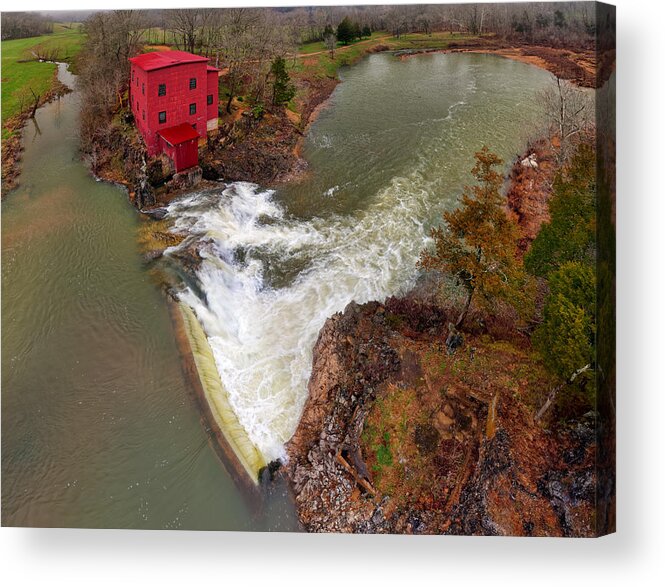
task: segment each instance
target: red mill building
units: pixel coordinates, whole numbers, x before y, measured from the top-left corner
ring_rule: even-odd
[[[163,151],[173,160],[177,173],[198,164],[198,139],[205,139],[208,131],[216,130],[218,122],[218,70],[208,65],[208,58],[181,51],[161,51],[143,54],[129,59],[131,67],[130,102],[136,125],[146,144],[149,156],[156,156]]]

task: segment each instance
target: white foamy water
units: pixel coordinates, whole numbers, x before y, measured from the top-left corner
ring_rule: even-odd
[[[175,230],[188,233],[199,240],[203,262],[197,274],[206,299],[201,299],[189,288],[180,297],[194,309],[208,336],[223,384],[229,394],[231,404],[251,439],[267,459],[284,457],[284,444],[294,432],[306,398],[314,343],[326,318],[343,309],[351,301],[381,300],[404,289],[415,276],[415,262],[424,240],[423,219],[427,192],[415,172],[411,179],[397,178],[378,197],[375,204],[358,215],[305,221],[287,219],[282,208],[273,200],[273,192],[248,183],[234,183],[222,191],[195,194],[172,204],[168,212],[175,220]],[[295,263],[303,268],[286,286],[275,288],[266,282],[267,267]]]
[[[387,55],[374,55],[344,72],[344,82],[336,88],[332,107],[323,111],[309,132],[304,149],[312,172],[303,180],[283,187],[278,194],[249,183],[234,183],[223,189],[194,194],[170,205],[169,212],[179,230],[195,238],[204,258],[197,275],[200,287],[185,290],[180,297],[194,309],[207,334],[223,384],[233,409],[252,440],[268,460],[284,456],[284,444],[295,431],[306,397],[313,347],[324,321],[352,301],[363,303],[407,291],[417,275],[416,260],[426,241],[427,227],[440,222],[441,212],[454,206],[463,185],[469,181],[474,152],[487,144],[507,161],[523,147],[519,134],[539,117],[539,106],[533,93],[550,82],[548,73],[526,65],[481,55],[432,55],[400,62]]]

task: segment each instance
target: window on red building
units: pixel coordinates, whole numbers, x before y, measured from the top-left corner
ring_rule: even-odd
[[[195,89],[196,89],[197,85],[197,81],[196,78],[190,78],[189,82],[189,86],[190,90]]]
[[[143,110],[142,113],[142,119],[145,120],[145,110]]]
[[[158,96],[165,96],[166,94],[166,84],[159,84],[158,91]]]
[[[145,85],[146,84],[142,83],[142,94],[145,95]]]
[[[191,115],[195,115],[196,113],[196,103],[193,103],[189,105],[189,114]]]
[[[163,112],[159,112],[159,123],[166,123],[166,111],[161,111]]]
[[[211,94],[207,96],[207,103],[208,105],[212,105],[213,103],[213,95]]]

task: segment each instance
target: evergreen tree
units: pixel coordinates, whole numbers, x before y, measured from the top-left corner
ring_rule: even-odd
[[[561,173],[555,179],[552,198],[549,204],[550,222],[543,225],[525,258],[525,266],[530,273],[544,277],[567,261],[594,262],[595,256],[596,222],[595,189],[595,153],[590,145],[580,144],[565,175]]]
[[[558,28],[564,28],[566,25],[566,18],[564,13],[560,10],[556,10],[554,13],[554,25]]]
[[[572,383],[585,392],[587,402],[595,391],[596,349],[596,226],[595,191],[596,162],[593,146],[580,144],[567,169],[558,175],[554,184],[553,196],[549,204],[550,222],[543,225],[525,258],[525,266],[531,273],[547,278],[550,291],[543,310],[543,321],[534,334],[533,341],[545,364],[563,383],[554,388],[535,419],[540,418],[554,401],[557,392],[567,386],[568,392],[567,401],[574,397]]]
[[[345,17],[339,24],[337,28],[337,38],[343,45],[347,45],[354,40],[354,28],[353,24],[348,17]]]
[[[429,270],[433,269],[453,275],[466,290],[466,299],[464,307],[456,323],[456,328],[462,324],[467,314],[473,296],[477,291],[483,302],[488,303],[497,298],[501,298],[516,307],[522,296],[525,277],[521,265],[516,257],[517,225],[508,215],[505,209],[503,197],[500,192],[503,182],[503,176],[493,168],[503,163],[499,157],[485,147],[475,155],[476,163],[472,172],[479,183],[465,188],[460,207],[444,214],[445,227],[433,228],[431,233],[435,246],[434,253],[426,250],[421,253],[419,266]]]
[[[365,25],[362,30],[362,37],[371,37],[371,30],[369,26],[367,25]]]
[[[294,85],[290,83],[290,78],[286,69],[286,61],[281,57],[276,57],[271,66],[271,74],[273,77],[273,104],[278,105],[283,104],[289,101],[294,97],[296,90]]]
[[[593,266],[574,261],[565,263],[558,269],[549,275],[550,293],[545,303],[543,323],[536,330],[533,343],[540,352],[547,367],[563,380],[567,380],[575,371],[586,365],[594,364],[596,324],[595,320],[596,280]]]
[[[356,39],[361,40],[362,38],[362,34],[361,29],[358,23],[353,21],[352,26],[353,39]]]

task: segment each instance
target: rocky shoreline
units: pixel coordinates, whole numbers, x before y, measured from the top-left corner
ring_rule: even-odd
[[[490,334],[467,334],[464,346],[453,351],[447,345],[447,312],[411,296],[384,303],[352,304],[326,321],[316,342],[308,399],[298,428],[287,447],[289,459],[286,469],[293,486],[298,515],[303,526],[310,532],[328,532],[588,536],[593,534],[595,436],[592,413],[570,427],[552,432],[535,425],[528,399],[535,390],[533,385],[506,386],[501,377],[486,382],[486,368],[500,372],[508,357],[520,370],[531,360]],[[379,414],[387,405],[406,406],[399,425],[404,431],[397,443],[395,428],[390,428],[392,457],[389,464],[367,433],[368,427],[393,417]],[[432,352],[451,365],[475,364],[479,368],[464,367],[464,377],[447,378],[430,364]],[[398,483],[390,483],[396,470]]]
[[[287,446],[289,460],[285,470],[292,484],[298,514],[303,527],[312,532],[474,534],[490,535],[593,536],[595,532],[596,437],[594,412],[562,425],[553,418],[544,424],[535,421],[535,414],[554,383],[531,347],[528,335],[506,327],[501,318],[471,313],[464,331],[451,338],[450,323],[457,314],[437,299],[441,281],[427,274],[405,297],[358,305],[353,302],[326,321],[315,345],[307,400],[298,428]],[[515,160],[509,173],[506,206],[522,229],[520,249],[524,252],[548,217],[551,184],[556,168],[549,140],[533,141]]]
[[[552,186],[557,169],[556,159],[552,145],[552,140],[548,138],[540,138],[529,143],[521,154],[517,156],[507,177],[508,187],[506,194],[506,202],[508,210],[515,218],[520,228],[521,236],[518,243],[519,250],[524,253],[536,237],[542,224],[550,220],[548,204],[553,192]]]

